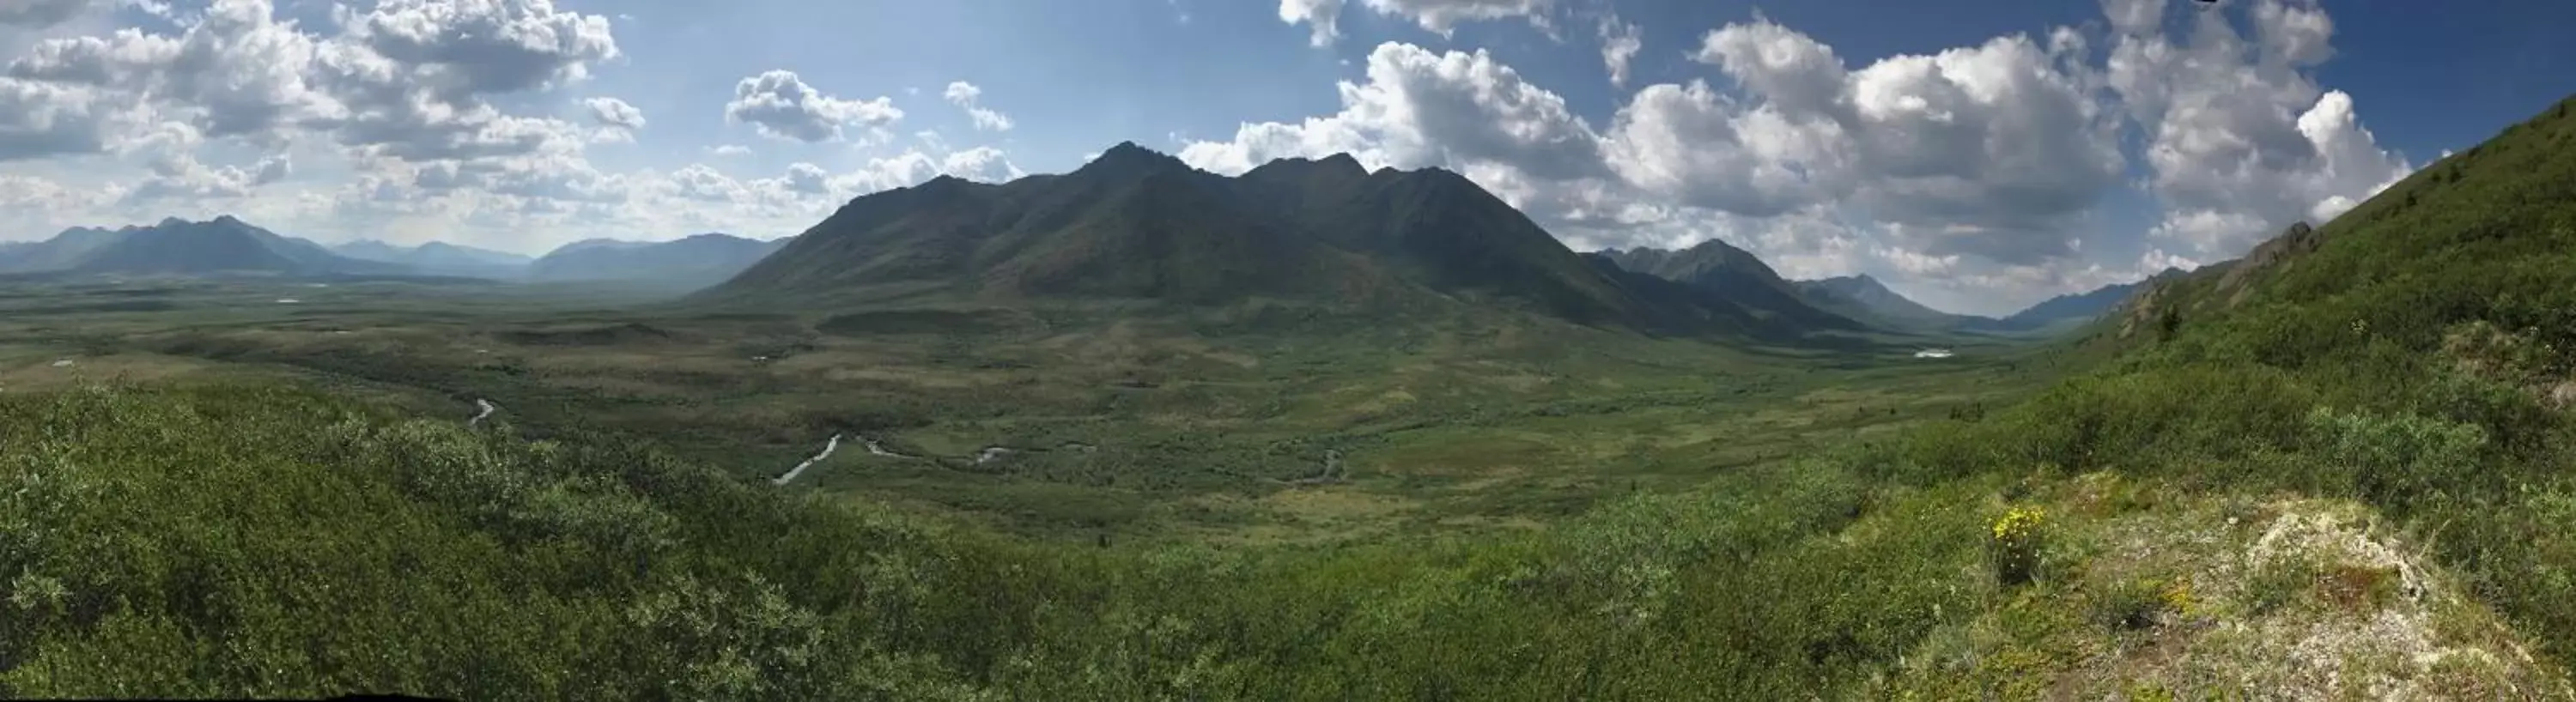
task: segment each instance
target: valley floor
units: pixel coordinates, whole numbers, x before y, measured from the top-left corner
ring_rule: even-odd
[[[0,390],[27,392],[113,378],[152,383],[246,378],[317,383],[401,403],[426,416],[477,416],[486,401],[503,409],[485,420],[540,437],[584,429],[636,436],[745,477],[777,478],[843,433],[877,446],[818,459],[785,488],[862,496],[941,514],[964,514],[1025,535],[1238,542],[1336,540],[1429,529],[1523,528],[1583,511],[1608,495],[1694,486],[1712,472],[1743,468],[1996,404],[2053,376],[2058,359],[2006,344],[1962,348],[1960,358],[1919,359],[1904,342],[1857,354],[1653,339],[1550,322],[1460,316],[1406,325],[1174,315],[1110,321],[1074,311],[1053,315],[888,313],[829,316],[716,314],[498,287],[234,283],[171,287],[138,284],[65,295],[42,289],[1,301]]]
[[[1403,326],[1275,309],[1216,314],[885,312],[825,317],[750,315],[471,288],[227,286],[0,293],[0,696],[307,696],[384,690],[481,699],[2568,699],[2569,572],[2576,490],[2548,470],[2563,456],[2555,415],[2494,412],[2493,429],[2385,402],[2336,401],[2337,375],[2300,376],[2255,364],[2101,363],[2102,343],[2039,347],[1938,340],[1954,358],[1917,359],[1918,338],[1835,352],[1654,339],[1462,313]],[[2477,407],[2525,407],[2529,398],[2489,387]]]

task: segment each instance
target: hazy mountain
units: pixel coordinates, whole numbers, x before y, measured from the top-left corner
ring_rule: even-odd
[[[1855,316],[1846,311],[1826,310],[1806,299],[1797,285],[1789,281],[1751,253],[1713,238],[1686,249],[1674,250],[1640,247],[1624,250],[1606,250],[1596,254],[1623,269],[1688,286],[1761,314],[1795,323],[1826,328],[1852,328]]]
[[[1795,282],[1794,284],[1805,298],[1820,307],[1885,326],[1901,328],[1934,329],[1973,323],[1973,317],[1939,311],[1920,304],[1889,288],[1873,277],[1863,274]]]
[[[150,226],[129,226],[114,230],[77,227],[46,241],[11,247],[2,266],[14,273],[66,272],[165,275],[192,275],[246,273],[289,275],[374,275],[410,273],[402,266],[340,256],[311,241],[279,235],[227,215],[201,223],[171,218]]]
[[[1733,302],[1644,283],[1572,251],[1513,208],[1461,175],[1441,169],[1367,171],[1349,156],[1274,161],[1234,178],[1200,171],[1166,155],[1124,142],[1073,172],[985,185],[948,177],[855,199],[772,256],[700,297],[739,303],[820,305],[868,304],[899,300],[966,299],[1010,303],[1139,298],[1186,304],[1221,304],[1261,298],[1286,298],[1366,307],[1447,299],[1505,305],[1577,321],[1664,330],[1784,326]]]
[[[360,259],[400,264],[425,273],[494,278],[514,278],[522,274],[534,259],[525,255],[433,241],[415,246],[404,246],[368,239],[332,246],[333,251],[343,256]]]
[[[110,230],[87,227],[78,227],[66,230],[47,240],[32,242],[14,242],[0,245],[0,273],[16,273],[50,271],[66,269],[74,265],[83,257],[103,246],[114,242],[135,227],[127,227],[122,230]]]
[[[786,240],[757,240],[711,232],[663,242],[645,242],[593,239],[566,244],[527,265],[526,279],[538,282],[629,282],[680,290],[692,290],[722,282],[781,247]]]
[[[2169,268],[2153,276],[2137,282],[2108,285],[2083,293],[2062,295],[2050,298],[2014,314],[1997,320],[1979,319],[1969,326],[1976,329],[2007,331],[2026,331],[2073,325],[2096,319],[2118,308],[2143,286],[2185,274],[2180,269]]]

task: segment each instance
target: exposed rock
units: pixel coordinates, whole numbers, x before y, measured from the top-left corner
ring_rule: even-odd
[[[2218,284],[2218,292],[2229,294],[2229,306],[2240,304],[2250,293],[2252,279],[2261,272],[2293,265],[2297,257],[2314,251],[2323,244],[2322,234],[2303,221],[2294,223],[2279,235],[2256,247],[2231,268]]]

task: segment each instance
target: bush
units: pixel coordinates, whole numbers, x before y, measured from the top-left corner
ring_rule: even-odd
[[[2346,467],[2352,474],[2355,488],[2364,498],[2383,504],[2399,504],[2492,489],[2476,460],[2487,441],[2486,433],[2478,427],[2409,414],[2385,415],[2340,412],[2320,406],[2309,413],[2307,421],[2314,434],[2315,449],[2328,460]]]
[[[2043,512],[2035,507],[2014,507],[1994,521],[1989,528],[1989,543],[1996,575],[2000,583],[2009,586],[2029,583],[2037,571],[2042,543]]]

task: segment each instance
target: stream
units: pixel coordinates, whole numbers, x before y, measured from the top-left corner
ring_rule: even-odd
[[[774,485],[784,485],[792,481],[809,468],[819,462],[828,458],[836,449],[843,435],[835,434],[829,440],[821,452],[800,463],[783,475],[773,480]],[[868,442],[872,451],[877,450],[873,442]]]
[[[469,419],[468,429],[476,427],[479,423],[493,414],[497,411],[498,406],[487,399],[478,398],[475,402],[479,409],[478,413]]]

